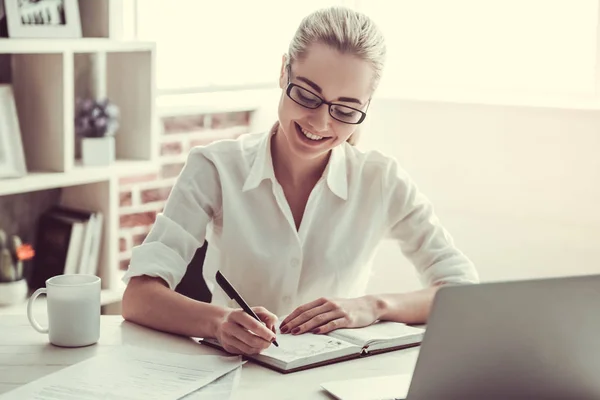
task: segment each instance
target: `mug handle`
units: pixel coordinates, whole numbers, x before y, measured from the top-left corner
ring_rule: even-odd
[[[33,328],[37,331],[41,333],[49,333],[49,327],[42,327],[33,316],[33,305],[35,300],[39,295],[43,294],[47,294],[47,288],[38,288],[28,300],[27,309],[27,316],[30,323]]]

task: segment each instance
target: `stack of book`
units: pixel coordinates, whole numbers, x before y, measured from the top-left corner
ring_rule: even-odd
[[[35,289],[45,286],[45,281],[50,277],[62,274],[97,274],[103,222],[103,214],[98,211],[91,211],[61,206],[55,206],[40,216],[37,229],[35,249],[36,254],[33,260],[33,269],[30,282],[30,288]]]

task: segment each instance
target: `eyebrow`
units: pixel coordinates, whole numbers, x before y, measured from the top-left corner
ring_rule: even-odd
[[[309,85],[310,86],[320,94],[322,94],[322,90],[321,87],[314,82],[307,78],[300,76],[298,76],[295,78]],[[360,105],[362,105],[361,101],[355,98],[347,97],[340,97],[336,100],[338,101],[356,103]]]

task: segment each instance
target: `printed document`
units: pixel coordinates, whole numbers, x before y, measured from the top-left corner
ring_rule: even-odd
[[[179,399],[205,386],[242,365],[241,357],[225,357],[205,355],[192,355],[153,350],[132,346],[124,346],[108,353],[101,354],[41,378],[0,396],[1,400],[19,400],[24,399],[47,400],[102,400],[112,399],[135,400],[159,400]]]
[[[241,377],[242,368],[241,366],[221,377],[204,387],[183,397],[181,400],[227,400],[231,398],[240,381]]]

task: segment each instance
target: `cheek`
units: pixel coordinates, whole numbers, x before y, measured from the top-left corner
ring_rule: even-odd
[[[291,101],[284,95],[280,99],[278,110],[278,114],[280,123],[284,126],[286,126],[291,123],[292,120],[301,120],[307,117],[307,111],[303,108],[297,105]]]
[[[284,99],[285,98],[281,98],[279,103],[278,110],[278,117],[279,123],[284,132],[287,132],[288,128],[288,126],[292,117],[291,118],[289,107]]]
[[[283,123],[285,118],[287,114],[286,112],[285,101],[283,97],[283,95],[280,99],[278,106],[278,114],[280,122],[281,123]]]

